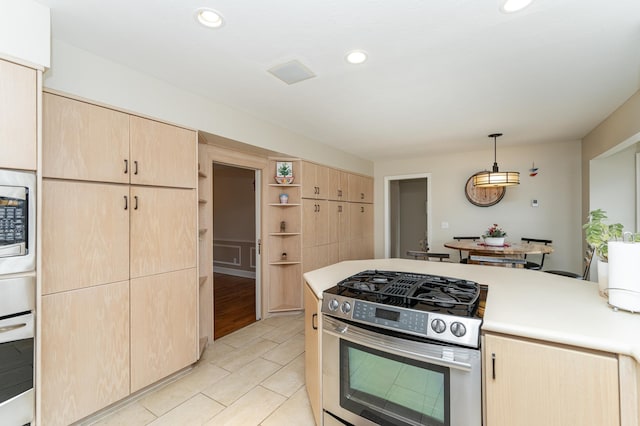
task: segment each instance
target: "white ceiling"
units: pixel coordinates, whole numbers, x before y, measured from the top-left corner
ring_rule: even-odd
[[[490,132],[504,132],[499,144],[558,142],[580,139],[640,88],[640,0],[538,0],[516,15],[499,12],[500,0],[47,0],[37,0],[51,8],[53,37],[163,80],[181,88],[280,125],[292,131],[367,159],[402,157],[438,151],[491,147]],[[289,86],[266,71],[274,66],[295,59],[300,61],[318,76]],[[225,26],[215,31],[196,24],[194,13],[198,7],[213,7],[225,17]],[[344,54],[351,49],[365,49],[371,57],[364,65],[347,65]]]

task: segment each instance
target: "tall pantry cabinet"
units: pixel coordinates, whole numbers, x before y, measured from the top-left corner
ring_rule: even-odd
[[[197,199],[197,143],[196,132],[52,93],[45,93],[43,119],[42,256],[42,422],[51,425],[72,423],[195,362],[198,356]]]

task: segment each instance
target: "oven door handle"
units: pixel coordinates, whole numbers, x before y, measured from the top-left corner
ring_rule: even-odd
[[[467,372],[470,372],[473,368],[471,364],[455,360],[453,354],[448,347],[440,345],[417,342],[410,340],[402,339],[373,332],[324,316],[323,321],[323,332],[335,337],[343,339],[375,349],[405,357]],[[457,350],[470,351],[474,351],[474,349],[462,349],[456,348]]]

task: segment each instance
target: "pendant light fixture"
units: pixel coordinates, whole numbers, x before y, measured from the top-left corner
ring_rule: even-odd
[[[481,172],[475,175],[473,179],[474,186],[479,187],[486,187],[509,186],[517,185],[520,183],[519,176],[519,172],[500,172],[498,166],[496,158],[496,146],[498,137],[502,136],[502,133],[494,133],[487,136],[494,139],[494,164],[491,172],[487,171]]]

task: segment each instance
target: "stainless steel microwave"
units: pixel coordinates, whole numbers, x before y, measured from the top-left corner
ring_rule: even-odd
[[[35,270],[35,222],[36,214],[35,209],[36,205],[35,188],[36,179],[34,173],[1,169],[0,174],[0,275],[31,271]]]

